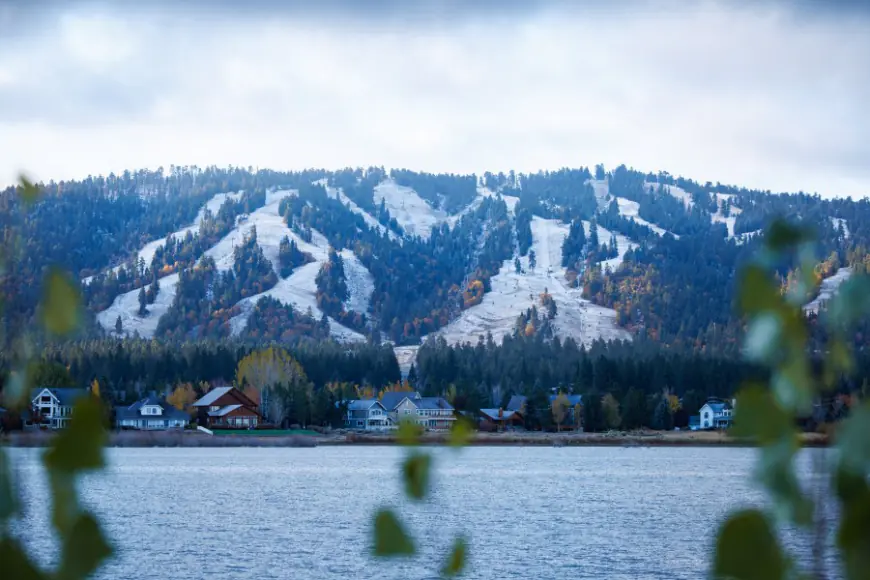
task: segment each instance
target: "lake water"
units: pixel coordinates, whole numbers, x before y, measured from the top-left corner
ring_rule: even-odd
[[[103,474],[87,477],[82,486],[86,504],[100,514],[117,552],[100,573],[99,578],[268,579],[435,578],[456,533],[463,533],[470,541],[470,578],[605,578],[694,579],[706,577],[716,525],[732,508],[762,504],[764,496],[749,479],[756,452],[746,448],[620,448],[478,447],[461,450],[434,449],[435,471],[430,501],[416,505],[402,498],[398,467],[405,451],[399,448],[354,446],[310,449],[254,448],[109,449],[110,466]],[[17,529],[35,558],[51,563],[58,547],[45,533],[48,523],[47,492],[38,449],[11,449],[28,512]],[[395,506],[418,539],[422,554],[412,560],[376,560],[370,556],[372,513],[378,506]],[[788,541],[806,555],[808,542],[791,536]],[[804,451],[800,470],[808,471],[810,456],[823,450]]]

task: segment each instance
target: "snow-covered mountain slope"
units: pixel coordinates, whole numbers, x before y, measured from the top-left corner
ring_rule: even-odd
[[[601,180],[591,179],[586,182],[592,186],[594,194],[598,202],[598,206],[601,210],[605,208],[609,198],[609,182],[605,179]]]
[[[345,249],[340,252],[342,257],[349,296],[345,304],[346,310],[352,310],[362,314],[366,314],[370,307],[372,294],[374,290],[374,281],[372,275],[355,254],[349,249]]]
[[[659,236],[663,236],[668,233],[678,239],[680,237],[640,217],[639,216],[639,203],[625,198],[617,197],[617,201],[620,215],[634,221],[640,225],[646,226]]]
[[[344,194],[340,188],[333,188],[326,185],[326,180],[324,179],[314,183],[323,185],[327,192],[328,196],[338,199],[354,213],[361,216],[367,225],[382,234],[386,232],[390,239],[401,243],[402,238],[386,227],[382,224],[373,216],[364,210]]]
[[[818,296],[813,300],[804,306],[804,312],[818,314],[822,305],[833,297],[838,290],[840,285],[850,278],[852,274],[852,269],[848,267],[839,268],[835,274],[825,279],[821,282]]]
[[[383,199],[386,208],[408,235],[420,236],[425,239],[430,236],[432,228],[447,218],[447,213],[435,209],[430,205],[411,188],[399,185],[393,179],[387,179],[374,188],[374,200],[377,205]]]
[[[114,333],[117,319],[120,315],[122,323],[122,334],[130,336],[137,334],[144,338],[151,338],[155,333],[159,319],[167,312],[175,297],[179,274],[172,274],[159,280],[160,289],[154,303],[147,306],[148,314],[140,317],[138,313],[139,305],[138,298],[140,290],[136,289],[116,297],[111,306],[107,309],[97,314],[96,318],[101,327],[110,332]]]
[[[557,314],[553,322],[557,333],[563,337],[570,336],[579,342],[587,344],[598,338],[631,340],[630,334],[616,325],[616,311],[594,305],[582,298],[580,289],[568,289],[564,275],[565,269],[561,267],[561,245],[568,231],[568,226],[557,221],[534,216],[531,224],[533,240],[532,249],[536,254],[537,264],[535,270],[530,270],[527,256],[520,259],[525,272],[517,275],[513,258],[504,262],[499,273],[491,278],[491,291],[485,294],[482,302],[463,311],[457,319],[435,333],[451,343],[474,342],[490,331],[497,342],[504,335],[512,332],[518,315],[534,305],[541,309],[540,294],[547,290],[553,297],[557,306]],[[609,233],[604,230],[601,234],[609,238]]]
[[[687,208],[693,207],[694,203],[690,194],[678,186],[666,184],[661,184],[654,182],[645,182],[645,185],[652,194],[660,185],[663,190],[672,196],[682,201]]]
[[[729,209],[729,215],[726,217],[722,212],[722,203],[727,200],[730,204],[734,196],[729,194],[720,194],[716,193],[717,212],[711,215],[711,222],[716,223],[724,223],[727,227],[729,239],[735,237],[735,230],[736,216],[742,213],[742,209],[733,205]]]
[[[847,240],[850,236],[850,232],[847,221],[841,218],[831,217],[831,221],[834,227],[838,229],[842,226],[844,236]]]
[[[235,192],[231,193],[220,193],[211,198],[199,211],[193,223],[169,235],[177,239],[181,239],[186,237],[187,233],[197,234],[199,230],[200,224],[207,210],[215,214],[227,199],[232,199],[237,200],[242,194],[242,192]],[[168,236],[148,243],[137,252],[136,261],[141,258],[147,266],[152,261],[157,249],[165,245]],[[94,276],[90,276],[82,279],[82,284],[86,285],[90,283]],[[120,269],[121,265],[111,268],[116,272]]]
[[[626,252],[637,246],[630,239],[623,235],[617,233],[616,235],[618,256],[601,262],[600,263],[602,270],[608,268],[612,271],[615,271],[623,261]],[[611,238],[612,232],[598,225],[597,232],[600,243],[609,244]],[[587,221],[583,221],[584,231],[588,238],[591,232],[591,223]],[[558,245],[558,258],[552,263],[561,264],[561,239]],[[565,235],[567,235],[568,226],[564,224]]]

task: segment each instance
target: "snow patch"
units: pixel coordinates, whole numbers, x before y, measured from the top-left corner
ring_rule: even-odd
[[[204,217],[206,210],[208,210],[215,214],[227,199],[238,200],[243,192],[235,192],[233,193],[219,193],[212,197],[199,211],[192,225],[187,226],[171,234],[176,240],[185,238],[188,232],[196,235],[199,231],[200,225]],[[138,251],[134,259],[137,263],[141,257],[146,266],[150,266],[157,249],[164,246],[169,236],[150,242],[144,246]],[[81,280],[82,285],[88,285],[93,280],[94,276],[89,276]],[[123,265],[122,264],[110,269],[111,271],[118,272]]]
[[[96,318],[101,327],[107,331],[114,332],[116,321],[120,315],[122,323],[122,331],[124,335],[131,336],[137,333],[144,338],[153,338],[160,318],[166,313],[173,302],[176,293],[179,274],[172,274],[159,280],[160,289],[156,297],[155,302],[147,307],[149,312],[145,317],[138,316],[139,303],[138,298],[140,289],[136,289],[117,296],[109,308],[97,314]]]
[[[663,190],[679,200],[683,201],[684,205],[688,208],[692,207],[694,203],[690,194],[681,188],[674,185],[664,184],[660,184],[656,182],[645,182],[644,184],[650,193],[653,193],[660,185]]]
[[[633,221],[640,225],[648,227],[657,235],[662,236],[670,233],[674,238],[679,239],[679,236],[668,231],[652,223],[647,221],[639,216],[639,203],[625,198],[618,197],[616,198],[620,215]]]
[[[821,306],[833,297],[837,292],[840,285],[851,277],[853,270],[849,267],[838,268],[838,270],[835,274],[825,279],[821,282],[818,296],[813,300],[804,306],[804,312],[818,314]]]
[[[374,188],[374,200],[377,205],[383,199],[386,207],[407,234],[419,236],[425,239],[429,237],[433,228],[440,222],[445,220],[447,216],[445,212],[433,208],[411,188],[399,185],[393,179],[387,179]]]
[[[342,257],[347,285],[349,293],[349,297],[345,304],[346,310],[352,310],[359,313],[364,314],[368,312],[370,308],[371,299],[374,288],[374,281],[372,276],[368,269],[362,264],[357,256],[349,249],[345,249],[340,253]]]
[[[844,236],[847,240],[850,236],[850,231],[847,223],[845,219],[841,218],[831,217],[831,221],[835,229],[839,229],[842,225]]]
[[[609,198],[609,181],[606,179],[601,180],[595,179],[590,179],[585,182],[592,186],[594,195],[598,202],[599,209],[605,209]]]
[[[327,195],[337,199],[354,213],[362,217],[367,225],[382,235],[386,232],[390,240],[401,242],[401,238],[388,228],[383,225],[373,216],[364,210],[344,194],[340,188],[333,188],[326,185],[326,179],[315,181],[314,183],[323,185],[327,192]]]
[[[411,367],[415,362],[418,351],[420,347],[416,344],[411,346],[400,346],[393,349],[398,362],[401,374],[405,377],[407,377]]]
[[[722,213],[722,203],[728,199],[729,205],[734,196],[731,194],[725,194],[717,193],[715,196],[717,207],[717,211],[715,214],[711,214],[711,223],[724,223],[727,229],[729,238],[735,238],[735,230],[736,216],[743,212],[741,208],[733,206],[729,207],[729,216],[725,217]]]
[[[625,236],[617,233],[616,235],[618,256],[617,257],[599,262],[603,271],[608,266],[611,271],[615,271],[623,261],[624,255],[636,246],[631,240]],[[611,238],[612,232],[604,228],[600,224],[596,226],[600,244],[609,244]],[[583,220],[584,232],[588,238],[591,232],[591,223]],[[561,240],[559,246],[559,261],[556,263],[561,263]],[[567,226],[564,226],[566,234],[567,236]]]
[[[514,258],[504,261],[499,273],[491,278],[491,291],[485,294],[482,302],[463,311],[457,319],[435,332],[433,336],[443,336],[449,344],[475,342],[489,331],[498,342],[503,335],[512,333],[518,315],[535,305],[541,310],[540,295],[546,289],[553,297],[557,306],[557,314],[553,322],[557,334],[588,344],[597,339],[610,340],[614,339],[631,340],[630,334],[616,325],[616,311],[592,304],[581,296],[581,289],[568,289],[564,277],[565,269],[561,267],[561,246],[569,227],[557,221],[534,216],[531,224],[533,240],[532,248],[535,252],[537,264],[533,271],[529,269],[527,256],[519,259],[526,273],[516,274]],[[600,231],[609,241],[609,231]]]

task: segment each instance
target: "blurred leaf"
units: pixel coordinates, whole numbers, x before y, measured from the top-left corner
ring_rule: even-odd
[[[23,548],[19,543],[10,537],[0,538],[0,569],[4,578],[8,578],[16,580],[41,580],[45,578],[31,562]]]
[[[40,194],[39,188],[29,181],[25,176],[21,175],[19,178],[19,184],[18,192],[21,199],[24,203],[27,206],[31,205],[37,201],[38,201]]]
[[[376,515],[374,525],[374,532],[375,536],[374,549],[375,555],[381,557],[404,556],[414,554],[416,550],[413,543],[392,511],[387,509],[382,509]]]
[[[747,580],[773,580],[784,578],[787,566],[787,561],[782,552],[768,520],[759,510],[745,510],[734,514],[726,520],[721,528],[717,539],[714,566],[714,577],[722,579]]]
[[[431,463],[431,458],[429,454],[425,453],[415,453],[408,457],[403,464],[403,474],[406,492],[411,498],[418,500],[424,499],[428,486]]]
[[[764,241],[766,246],[772,250],[778,252],[794,247],[807,242],[813,241],[814,237],[812,231],[807,228],[793,225],[788,223],[781,219],[777,219],[771,224],[766,233]]]
[[[757,469],[757,477],[770,493],[774,502],[775,508],[782,518],[792,521],[803,527],[812,524],[813,506],[812,502],[803,492],[793,469],[793,459],[799,448],[797,436],[793,435],[762,447],[760,459]]]
[[[75,523],[79,514],[79,509],[75,477],[72,473],[51,468],[48,472],[50,486],[52,494],[52,523],[57,531],[62,535],[68,533]]]
[[[774,315],[769,313],[765,313],[753,318],[749,323],[745,339],[744,348],[747,356],[750,360],[759,361],[769,361],[775,353],[781,331],[781,323],[779,318]]]
[[[47,329],[57,335],[69,334],[79,323],[79,307],[80,303],[79,292],[67,274],[56,268],[51,268],[44,282],[43,313],[43,322]]]
[[[833,330],[848,329],[858,320],[870,312],[870,281],[866,275],[853,275],[839,286],[838,292],[828,301],[827,308],[829,326]]]
[[[7,455],[5,449],[0,448],[0,521],[6,520],[15,515],[18,510],[18,501],[13,484],[11,464]]]
[[[789,436],[794,433],[794,426],[789,416],[776,403],[770,393],[758,385],[752,385],[738,393],[734,417],[734,425],[732,432],[735,436],[754,439],[760,444],[768,444]]]
[[[836,475],[836,486],[838,495],[842,502],[842,519],[837,535],[837,544],[842,554],[847,578],[852,579],[864,579],[870,575],[870,489],[864,475],[854,473],[847,470],[839,470]]]
[[[832,381],[839,377],[839,375],[849,373],[853,368],[853,361],[850,350],[845,341],[840,338],[833,338],[829,344],[829,353],[826,359],[827,364],[826,366],[833,374]]]
[[[397,435],[398,441],[401,445],[415,445],[419,442],[421,428],[417,424],[410,420],[404,419],[400,421]]]
[[[469,421],[465,420],[464,418],[460,418],[454,425],[449,434],[449,445],[455,448],[466,446],[474,437],[474,430]]]
[[[63,548],[63,560],[58,575],[62,580],[75,580],[88,577],[96,570],[101,562],[111,555],[112,551],[93,516],[89,514],[81,514],[70,531],[65,537]]]
[[[3,404],[11,408],[20,409],[27,406],[29,393],[27,388],[28,372],[27,366],[23,368],[14,370],[10,373],[2,391],[2,398]]]
[[[856,408],[852,409],[850,416],[841,423],[836,432],[836,444],[840,451],[839,455],[841,464],[844,468],[856,474],[865,474],[870,466],[870,403],[865,402]]]
[[[742,312],[746,314],[755,314],[766,311],[780,311],[782,306],[782,298],[772,279],[764,269],[757,265],[753,264],[745,267],[742,273],[742,280],[740,286],[739,306]]]
[[[803,414],[811,412],[814,386],[811,376],[812,372],[805,358],[799,354],[794,354],[771,376],[771,385],[777,403],[789,412],[789,416],[793,417],[796,413]]]
[[[448,556],[447,561],[442,569],[442,575],[450,577],[459,575],[463,570],[465,566],[467,554],[467,544],[464,538],[458,536],[454,542],[453,548]]]
[[[74,406],[69,426],[54,438],[53,444],[45,454],[45,463],[48,468],[71,473],[81,470],[97,469],[104,466],[103,447],[107,439],[107,435],[104,425],[104,409],[100,400],[89,395],[81,398]]]

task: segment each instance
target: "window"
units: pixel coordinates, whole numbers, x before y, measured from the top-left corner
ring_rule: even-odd
[[[409,409],[405,409],[404,412],[405,415],[409,415],[410,414],[410,410]]]

